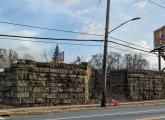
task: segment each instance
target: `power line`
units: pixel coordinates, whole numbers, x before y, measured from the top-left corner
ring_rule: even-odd
[[[105,36],[103,35],[95,34],[91,33],[79,32],[72,31],[68,30],[65,30],[53,28],[42,27],[30,25],[21,24],[17,23],[10,22],[0,21],[0,23],[13,25],[18,26],[26,27],[38,29],[42,29],[46,30],[55,31],[69,33],[78,34],[82,34],[96,36]]]
[[[148,51],[140,49],[126,45],[116,42],[112,41],[107,41],[109,42],[120,45],[126,47],[137,50],[145,52],[150,53],[150,51]]]
[[[23,38],[34,39],[38,39],[49,40],[53,40],[66,41],[86,41],[90,42],[88,41],[93,42],[102,42],[105,40],[95,40],[97,39],[89,40],[75,39],[69,39],[65,38],[67,39],[63,38],[56,38],[42,37],[34,37],[24,36],[12,35],[0,34],[0,36],[5,37],[18,38]]]
[[[0,39],[4,39],[9,40],[18,41],[31,42],[44,43],[52,43],[61,44],[72,45],[76,45],[89,46],[96,46],[100,47],[103,45],[93,44],[95,45],[87,44],[80,44],[68,43],[54,42],[38,41],[28,40],[17,39],[9,38],[0,38]],[[127,50],[115,47],[109,46],[107,47],[109,47],[120,50],[121,50],[129,52],[133,52],[128,50]]]
[[[63,30],[54,28],[50,28],[35,26],[29,25],[21,24],[10,22],[0,21],[0,23],[14,25],[18,26],[27,27],[39,29],[51,30],[54,31],[65,32],[77,34],[91,35],[94,36],[105,36],[103,35],[99,34],[101,35],[97,34],[88,33],[80,32],[76,32],[67,30]],[[116,40],[130,44],[136,46],[147,49],[149,49],[144,47],[128,42],[127,42],[123,40],[116,38],[115,37]],[[109,37],[113,39],[115,38],[113,37]]]
[[[91,18],[91,20],[87,28],[87,32],[88,34],[88,30],[91,24],[92,24],[95,17],[97,11],[101,2],[101,0],[99,0],[97,4],[96,8]],[[81,44],[78,50],[77,55],[78,55],[81,49]],[[85,40],[85,38],[87,34],[84,34],[83,40],[84,38]]]
[[[69,41],[93,41],[98,42],[102,42],[105,40],[88,40],[74,39],[64,39],[50,38],[46,38],[32,37],[18,36],[8,35],[4,35],[0,34],[0,36],[7,37],[9,37],[11,40],[24,41],[38,42],[47,43],[58,43],[56,42],[43,41],[39,41],[27,40],[20,40],[20,38],[36,39],[43,39],[46,40],[44,39],[51,40],[56,40],[56,41],[60,40]],[[126,47],[137,50],[145,52],[150,53],[150,51],[148,51],[140,49],[126,45],[116,42],[112,41],[109,41],[109,42],[120,45]],[[19,38],[19,40],[15,39],[11,39],[12,37],[17,38]],[[86,45],[89,46],[101,46],[99,45]],[[74,44],[77,45],[84,45],[82,44]],[[63,44],[69,44],[67,43],[60,43]],[[68,43],[71,45],[71,44],[74,45],[72,43]]]
[[[165,9],[165,7],[157,3],[152,1],[153,0],[146,0],[153,4],[157,5],[157,6],[162,8]]]
[[[151,50],[151,49],[137,45],[129,42],[127,42],[123,40],[113,37],[109,37],[109,38],[120,41],[125,43],[139,47],[144,48],[150,50]]]
[[[165,3],[165,1],[163,0],[158,0],[160,1],[164,3]]]
[[[95,45],[87,44],[80,44],[68,43],[54,42],[38,41],[28,40],[17,39],[7,38],[0,38],[1,39],[11,40],[15,41],[19,41],[30,42],[43,43],[52,43],[61,44],[68,45],[72,45],[77,46],[75,45],[89,46],[90,47],[91,46],[100,47],[103,45],[93,44]],[[130,52],[132,53],[132,51],[127,50],[115,47],[111,46],[107,46],[111,48],[112,48],[123,51]]]
[[[0,37],[0,39],[3,39],[17,41],[30,42],[43,43],[56,43],[60,44],[73,45],[77,45],[90,46],[100,46],[102,45],[93,44],[95,45],[89,44],[81,44],[67,43],[56,42],[46,41],[40,41],[36,40],[38,41],[30,40],[21,39],[19,38],[20,39],[8,38],[4,38]]]

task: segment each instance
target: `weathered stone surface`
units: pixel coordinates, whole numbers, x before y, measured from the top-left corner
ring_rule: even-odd
[[[59,69],[54,69],[50,68],[50,72],[53,73],[59,73]]]
[[[30,104],[35,103],[35,98],[21,98],[21,103],[24,104],[24,103],[28,104],[32,103]]]
[[[33,87],[32,93],[33,92],[41,92],[39,93],[45,92],[43,93],[49,92],[49,87]]]
[[[24,86],[22,87],[18,87],[16,88],[18,92],[23,92],[21,91],[28,92],[32,92],[32,86]]]
[[[17,80],[17,86],[29,86],[30,84],[30,82],[29,81],[21,80]]]
[[[60,74],[68,74],[68,70],[66,69],[60,69]]]
[[[89,75],[85,73],[87,68],[86,65],[78,65],[60,64],[56,64],[42,63],[31,61],[21,60],[23,61],[19,61],[16,65],[11,65],[11,69],[6,69],[4,73],[0,73],[0,101],[1,101],[8,104],[16,105],[20,107],[30,107],[34,106],[53,105],[77,104],[80,104],[85,103],[84,98],[85,100],[85,95],[84,90],[86,86],[87,82],[85,84],[85,79],[89,80],[90,78],[91,77],[85,77]],[[14,99],[12,102],[12,98]]]
[[[58,87],[49,87],[49,89],[50,93],[54,93],[58,92]]]
[[[22,98],[21,97],[23,98],[24,96],[25,98],[28,97],[29,97],[29,92],[14,92],[13,95],[14,93],[14,97]]]
[[[30,97],[37,98],[42,98],[46,97],[46,93],[44,93],[34,92],[36,93],[32,92],[30,96]]]

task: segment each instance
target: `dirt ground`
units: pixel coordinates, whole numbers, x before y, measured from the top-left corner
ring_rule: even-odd
[[[17,107],[9,105],[1,103],[0,104],[0,109],[6,109],[15,108]]]

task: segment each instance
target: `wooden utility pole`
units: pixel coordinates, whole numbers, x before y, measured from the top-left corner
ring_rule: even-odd
[[[159,50],[158,52],[158,68],[160,72],[161,70],[161,54],[160,56],[161,52]]]
[[[109,23],[110,9],[110,0],[107,0],[107,4],[106,17],[105,33],[105,35],[104,47],[103,62],[103,69],[102,74],[103,72],[102,76],[103,74],[103,83],[102,96],[101,107],[106,107],[106,96],[107,98],[106,94],[107,96],[106,90],[107,92],[106,87],[106,81],[107,67],[107,56],[108,42],[109,27]]]

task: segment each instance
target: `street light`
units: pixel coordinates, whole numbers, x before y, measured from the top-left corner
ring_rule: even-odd
[[[122,26],[127,23],[131,21],[133,21],[141,19],[140,17],[138,17],[128,20],[125,22],[121,24],[115,28],[113,29],[109,32],[107,33],[110,33]]]
[[[109,33],[110,33],[117,29],[123,25],[131,21],[137,20],[141,18],[139,17],[138,17],[128,20],[125,22],[121,24],[115,28],[113,29],[109,32],[108,33],[109,21],[109,12],[110,4],[110,0],[107,0],[107,6],[106,21],[105,36],[104,48],[103,61],[103,81],[104,79],[103,84],[102,99],[101,103],[101,107],[106,107],[106,80],[107,82],[106,77],[107,69],[106,68],[107,54],[108,39],[108,37]]]

